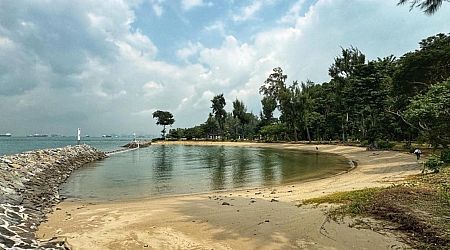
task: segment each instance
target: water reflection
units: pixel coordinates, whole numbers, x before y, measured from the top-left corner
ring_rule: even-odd
[[[226,178],[225,174],[226,168],[226,162],[225,158],[226,154],[224,146],[220,146],[210,150],[209,149],[207,154],[208,160],[207,159],[208,164],[208,167],[210,170],[211,177],[210,178],[211,181],[210,186],[212,190],[221,190],[225,188],[225,184]]]
[[[116,199],[144,197],[167,194],[183,194],[235,188],[258,186],[269,186],[315,178],[345,170],[349,167],[345,158],[323,153],[311,153],[294,150],[284,150],[261,148],[227,147],[223,146],[193,146],[171,145],[155,145],[147,148],[116,155],[104,160],[94,163],[87,167],[75,171],[66,184],[62,186],[61,194],[69,197],[107,199]]]
[[[172,179],[173,165],[175,159],[173,159],[173,152],[174,148],[166,145],[162,145],[157,148],[152,156],[155,159],[153,165],[153,172],[154,174],[152,179],[155,183],[155,188],[157,192],[165,193],[170,192],[172,188],[170,184],[170,180]]]
[[[249,169],[253,166],[251,166],[253,161],[252,156],[250,153],[254,153],[253,150],[245,148],[238,148],[240,149],[234,151],[231,156],[231,159],[233,159],[232,164],[232,177],[233,187],[240,187],[244,186],[245,182],[248,181],[249,176],[248,175]]]
[[[277,156],[275,152],[274,152],[268,151],[270,152],[266,152],[266,154],[262,154],[260,151],[258,154],[258,159],[261,167],[260,168],[263,184],[267,186],[272,184],[276,178],[275,177],[275,170],[274,168],[276,167],[275,163],[277,160]]]

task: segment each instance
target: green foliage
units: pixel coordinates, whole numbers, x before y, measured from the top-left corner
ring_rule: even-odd
[[[440,144],[446,145],[450,143],[450,79],[447,81],[433,85],[425,94],[416,96],[409,106],[405,113],[405,117],[415,126],[420,129],[425,136],[427,140],[436,146]]]
[[[422,40],[420,43],[420,49],[413,52],[406,53],[398,60],[397,65],[393,79],[392,95],[394,103],[394,109],[402,111],[407,107],[410,101],[410,98],[427,91],[432,85],[444,81],[450,77],[450,64],[448,63],[450,60],[450,35],[438,34]]]
[[[163,126],[163,130],[161,131],[163,139],[164,137],[165,139],[166,127],[168,125],[172,125],[175,121],[172,114],[170,112],[166,111],[156,110],[158,111],[153,112],[153,118],[156,118],[157,120],[156,124],[158,125],[162,125]]]
[[[445,162],[441,161],[440,157],[436,155],[432,155],[423,163],[425,168],[426,168],[433,171],[435,173],[439,172],[442,167],[444,163]]]
[[[334,60],[329,69],[330,81],[320,84],[315,84],[309,80],[305,82],[293,81],[291,85],[286,84],[287,76],[280,67],[275,67],[258,91],[264,96],[261,101],[262,107],[259,120],[254,114],[247,112],[245,104],[237,98],[233,103],[232,113],[227,113],[224,108],[226,104],[223,93],[212,98],[212,111],[206,122],[193,128],[185,129],[171,133],[174,137],[211,138],[220,135],[224,138],[257,138],[261,136],[270,141],[279,140],[320,140],[361,141],[363,146],[380,149],[390,149],[395,145],[387,141],[405,141],[408,146],[413,140],[445,147],[450,144],[450,35],[438,34],[422,40],[418,50],[407,53],[398,59],[392,56],[366,61],[365,55],[355,47],[343,48],[340,54]],[[274,112],[281,115],[275,119]]]
[[[275,98],[268,96],[264,96],[261,101],[262,107],[261,116],[260,114],[262,124],[263,126],[266,125],[271,124],[273,121],[274,123],[273,113],[275,110],[277,106],[277,102],[276,102]]]
[[[237,119],[237,124],[234,125],[235,129],[235,136],[232,136],[236,139],[240,136],[242,140],[246,135],[245,126],[250,123],[251,119],[253,118],[251,113],[247,113],[247,109],[244,103],[242,102],[237,99],[233,102],[233,106],[232,117],[236,119]]]
[[[272,141],[276,141],[282,138],[283,134],[286,130],[284,124],[280,123],[276,123],[268,125],[267,125],[261,128],[260,132],[262,136],[264,136],[266,140]]]
[[[441,151],[440,160],[444,162],[445,163],[450,163],[450,149],[446,148],[448,149],[445,149]]]
[[[388,149],[392,149],[395,145],[395,143],[384,140],[378,140],[377,143],[377,148],[380,149],[386,150]]]
[[[449,2],[449,0],[399,0],[398,5],[403,5],[409,3],[410,5],[410,10],[417,8],[421,9],[422,11],[428,15],[431,15],[435,13],[441,6],[444,1]]]
[[[335,58],[334,63],[330,66],[329,70],[329,74],[333,79],[340,78],[346,78],[351,76],[356,70],[359,65],[363,65],[365,62],[365,55],[361,51],[353,47],[351,47],[348,49],[341,48],[341,56]]]
[[[346,192],[339,192],[328,195],[322,197],[309,199],[304,201],[303,203],[306,204],[312,204],[316,203],[320,204],[325,203],[337,203],[344,204],[357,201],[359,203],[363,203],[369,201],[374,195],[375,194],[379,192],[383,188],[367,188],[365,189]]]
[[[221,94],[216,96],[211,100],[212,104],[211,108],[215,118],[218,124],[220,129],[220,132],[223,136],[224,132],[224,126],[227,113],[226,112],[224,108],[226,104],[225,98],[224,98],[223,94]]]
[[[448,183],[444,183],[440,185],[440,195],[443,201],[449,205],[450,205],[450,184]]]

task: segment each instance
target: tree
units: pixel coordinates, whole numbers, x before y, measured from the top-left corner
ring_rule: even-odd
[[[334,63],[330,66],[329,70],[329,74],[333,79],[340,78],[347,78],[351,76],[355,71],[358,66],[365,63],[365,55],[358,49],[352,46],[347,49],[341,48],[341,56],[335,58]]]
[[[411,98],[418,94],[422,94],[429,90],[431,85],[444,81],[450,77],[450,35],[442,34],[438,34],[424,39],[420,42],[420,48],[416,51],[407,53],[400,58],[397,65],[393,80],[393,96],[396,100],[394,109],[402,111],[407,107]]]
[[[415,8],[419,8],[424,11],[427,15],[431,15],[435,13],[441,6],[443,2],[450,2],[449,0],[400,0],[397,5],[403,5],[407,3],[411,4],[410,5],[410,10],[414,9]]]
[[[262,136],[264,136],[266,140],[273,141],[277,141],[282,134],[285,133],[285,126],[281,123],[273,123],[275,124],[270,124],[262,127],[260,132]]]
[[[164,137],[165,139],[166,127],[167,125],[171,126],[175,121],[172,114],[170,113],[171,112],[158,110],[153,113],[153,118],[156,118],[157,120],[156,124],[158,125],[162,125],[163,126],[163,130],[161,131],[163,139]]]
[[[262,100],[261,101],[262,107],[262,111],[260,115],[262,124],[263,126],[271,124],[275,120],[273,117],[273,113],[275,110],[277,106],[277,104],[276,100],[272,97],[268,96],[264,96]]]
[[[433,85],[427,93],[416,96],[409,106],[405,113],[405,118],[410,121],[411,125],[419,129],[430,143],[435,146],[442,145],[445,147],[450,143],[450,77],[448,80],[438,84]]]
[[[217,133],[218,128],[218,124],[216,120],[212,114],[210,112],[207,120],[203,125],[204,132],[207,133],[206,136],[208,139],[211,135],[212,136]]]
[[[225,119],[227,115],[227,114],[224,108],[226,104],[225,98],[224,98],[223,94],[221,94],[216,96],[210,101],[212,102],[212,106],[211,106],[215,119],[218,123],[220,130],[220,132],[223,136],[224,130]]]
[[[285,91],[286,87],[285,82],[288,76],[283,74],[283,70],[279,67],[273,69],[273,73],[271,73],[264,83],[260,88],[259,92],[265,96],[273,98],[275,100],[279,101],[279,99],[281,92]]]
[[[250,120],[250,116],[247,112],[247,108],[246,108],[244,103],[243,102],[236,99],[233,103],[233,107],[232,116],[238,120],[238,125],[236,128],[236,133],[237,135],[238,126],[239,126],[240,126],[242,138],[244,137],[244,128],[243,130],[244,125],[248,124]]]
[[[341,126],[342,137],[342,141],[346,140],[346,124],[349,111],[348,109],[349,107],[344,104],[346,96],[343,92],[352,77],[360,66],[365,64],[365,56],[359,49],[352,47],[347,49],[341,48],[341,55],[334,59],[334,63],[330,66],[329,70],[329,74],[332,78],[332,84],[334,85],[334,89],[335,93],[333,94],[335,105],[335,109],[338,116],[339,122]]]

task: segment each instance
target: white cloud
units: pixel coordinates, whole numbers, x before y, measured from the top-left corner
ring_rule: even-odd
[[[164,0],[149,0],[149,4],[150,4],[154,13],[157,17],[161,17],[164,12],[163,3],[166,1]]]
[[[198,43],[193,43],[190,41],[189,41],[186,47],[180,49],[176,51],[176,54],[178,58],[184,61],[188,61],[190,57],[197,55],[199,51],[203,48],[203,45],[201,43],[197,42]]]
[[[281,18],[279,21],[281,23],[291,24],[295,24],[295,23],[299,17],[300,19],[300,13],[305,3],[305,0],[299,0],[293,4],[287,13],[283,16]]]
[[[154,4],[152,7],[156,16],[160,17],[163,13],[163,9],[161,5],[157,4]]]
[[[233,21],[238,22],[246,21],[255,18],[256,13],[258,12],[264,7],[273,3],[273,0],[255,0],[250,4],[245,6],[239,10],[239,13],[233,15],[232,17]]]
[[[245,6],[243,9],[241,9],[239,14],[233,15],[233,20],[236,21],[245,21],[254,17],[255,13],[256,13],[260,10],[262,6],[262,2],[260,1],[255,1],[249,5]]]
[[[195,7],[197,7],[205,5],[206,4],[202,1],[204,0],[181,0],[181,4],[183,9],[187,11]]]
[[[0,119],[0,128],[24,134],[39,132],[46,133],[67,133],[81,126],[88,134],[124,133],[132,131],[157,134],[159,130],[152,122],[151,113],[158,109],[168,110],[174,113],[177,127],[188,127],[204,121],[210,111],[210,101],[214,95],[224,93],[228,103],[226,109],[231,110],[231,101],[237,98],[242,99],[251,110],[258,114],[260,107],[259,88],[274,67],[281,66],[288,75],[288,81],[310,79],[317,82],[328,81],[327,70],[333,59],[340,51],[340,47],[357,46],[371,59],[391,54],[400,55],[416,48],[420,39],[441,32],[449,32],[450,26],[446,14],[450,9],[447,5],[431,17],[400,7],[389,1],[367,0],[354,1],[350,6],[346,0],[319,0],[302,15],[301,1],[296,2],[284,16],[280,16],[278,26],[250,35],[251,39],[243,41],[235,32],[227,31],[227,20],[218,20],[202,31],[219,31],[223,40],[219,46],[212,47],[200,42],[180,41],[185,47],[172,53],[185,62],[180,65],[164,61],[160,56],[162,48],[158,48],[149,36],[131,25],[136,18],[129,2],[120,1],[106,2],[102,1],[70,2],[50,1],[46,4],[34,2],[6,2],[0,10],[0,94],[2,102],[0,114],[9,119]],[[249,8],[239,20],[255,17],[262,6]],[[151,1],[160,5],[162,1]],[[31,131],[37,127],[41,131]]]
[[[144,96],[149,96],[157,94],[157,93],[161,91],[163,87],[162,85],[158,83],[153,81],[148,81],[150,82],[145,83],[142,88],[144,92]]]

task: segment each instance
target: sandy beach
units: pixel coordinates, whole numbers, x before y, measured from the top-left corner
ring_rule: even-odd
[[[36,236],[42,240],[56,238],[65,240],[74,249],[404,249],[408,247],[399,241],[398,237],[387,232],[376,232],[365,229],[357,229],[348,225],[352,223],[350,219],[342,223],[328,221],[324,213],[329,207],[297,206],[302,200],[341,191],[347,191],[369,187],[386,186],[402,180],[406,176],[419,173],[421,168],[413,155],[394,151],[367,151],[363,148],[357,147],[329,145],[318,145],[320,152],[335,153],[355,162],[357,167],[348,172],[324,179],[267,188],[255,188],[244,190],[231,190],[213,193],[101,203],[66,201],[60,203],[48,217],[48,222],[41,224]],[[283,149],[316,150],[316,144],[288,144],[189,142],[162,142],[166,143],[255,147],[270,147]]]

